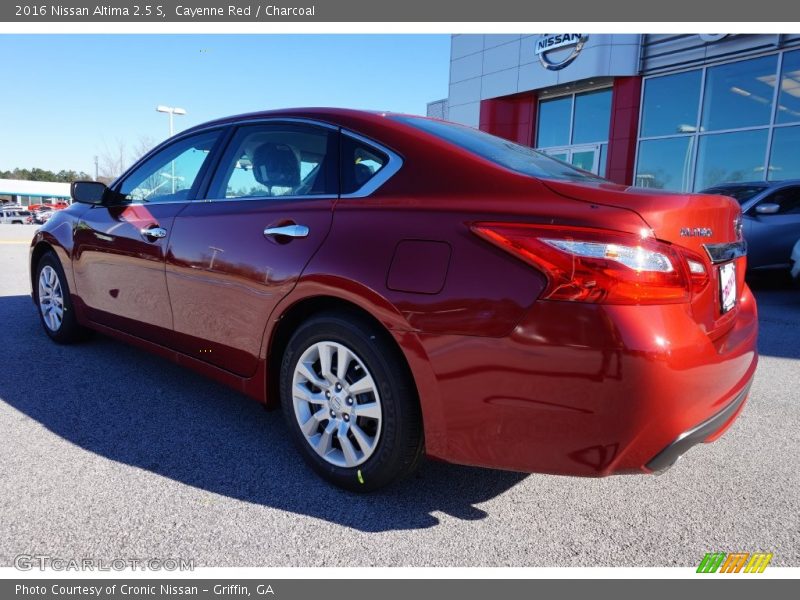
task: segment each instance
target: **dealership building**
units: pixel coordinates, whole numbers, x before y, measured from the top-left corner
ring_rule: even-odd
[[[26,180],[0,179],[0,205],[17,205],[28,206],[43,203],[70,202],[70,183],[31,181]]]
[[[619,183],[678,191],[695,191],[726,181],[775,180],[800,178],[800,35],[735,35],[539,34],[535,35],[453,35],[451,42],[449,98],[428,105],[428,114],[475,127],[537,149]]]

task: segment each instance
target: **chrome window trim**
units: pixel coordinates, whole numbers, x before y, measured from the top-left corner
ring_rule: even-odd
[[[704,244],[703,246],[710,259],[713,264],[717,264],[727,262],[747,255],[747,244],[745,240],[736,242],[715,244]]]
[[[340,196],[333,194],[318,194],[320,195],[284,196],[265,196],[253,197],[231,198],[207,199],[185,200],[178,202],[133,202],[114,205],[116,207],[141,206],[143,207],[170,204],[177,204],[182,203],[187,205],[208,203],[225,202],[254,201],[258,201],[262,202],[280,199],[301,200],[311,200],[318,199],[323,200],[338,199]],[[106,207],[106,205],[91,205],[91,208],[100,207]]]
[[[193,204],[214,203],[223,203],[253,201],[264,202],[286,199],[294,201],[313,200],[324,200],[337,199],[340,197],[335,194],[318,194],[314,195],[296,195],[274,196],[258,196],[244,197],[222,198],[197,199],[189,203]]]
[[[122,174],[109,188],[114,189],[141,163],[168,145],[179,141],[187,137],[210,130],[256,124],[275,123],[303,124],[316,126],[340,133],[374,148],[387,155],[389,162],[359,189],[347,194],[327,194],[292,196],[271,196],[240,198],[201,198],[183,201],[188,204],[198,203],[226,202],[273,199],[300,200],[325,199],[350,199],[368,197],[396,174],[402,167],[404,161],[400,155],[379,142],[337,125],[324,121],[301,117],[265,116],[267,117],[255,117],[221,123],[217,122],[197,127],[180,133],[164,141],[149,152]],[[124,203],[125,207],[135,204],[142,205],[174,204],[177,202],[154,202],[152,203]]]
[[[402,167],[404,161],[400,155],[383,145],[371,139],[347,129],[341,128],[340,133],[374,148],[387,155],[389,161],[381,169],[360,188],[353,192],[345,194],[340,194],[340,198],[345,199],[363,198],[369,196],[377,190],[397,173]]]

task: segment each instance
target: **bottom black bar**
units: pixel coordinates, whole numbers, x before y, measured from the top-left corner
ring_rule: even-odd
[[[426,579],[383,580],[379,579],[288,580],[284,579],[243,580],[141,579],[120,580],[33,579],[0,581],[0,599],[16,598],[74,600],[84,599],[129,600],[134,598],[207,600],[225,598],[250,598],[272,600],[308,600],[312,598],[364,600],[412,600],[456,598],[460,600],[530,600],[538,598],[575,597],[589,598],[608,597],[645,597],[649,600],[670,600],[730,593],[734,595],[767,594],[773,598],[792,585],[796,593],[796,581],[718,573],[695,576],[689,579],[567,580],[541,579],[458,580]]]

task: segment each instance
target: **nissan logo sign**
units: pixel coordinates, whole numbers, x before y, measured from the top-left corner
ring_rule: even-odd
[[[571,63],[580,53],[588,38],[587,34],[570,34],[563,33],[559,34],[543,34],[536,43],[535,54],[538,56],[542,66],[549,70],[558,70],[562,69]],[[571,47],[571,52],[558,52]],[[558,58],[554,58],[554,54],[558,56]]]

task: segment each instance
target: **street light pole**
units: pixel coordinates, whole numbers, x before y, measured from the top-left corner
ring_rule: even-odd
[[[173,121],[174,115],[185,115],[187,114],[185,109],[178,107],[173,107],[162,105],[158,105],[156,108],[157,112],[167,113],[169,116],[169,134],[171,138],[174,134],[174,123]],[[174,160],[171,163],[171,171],[172,191],[173,195],[176,191],[176,186],[175,165]]]
[[[169,115],[169,129],[170,137],[174,135],[174,124],[173,119],[174,115],[186,115],[187,113],[185,109],[178,107],[173,107],[162,105],[158,105],[156,108],[157,112],[166,113]]]

